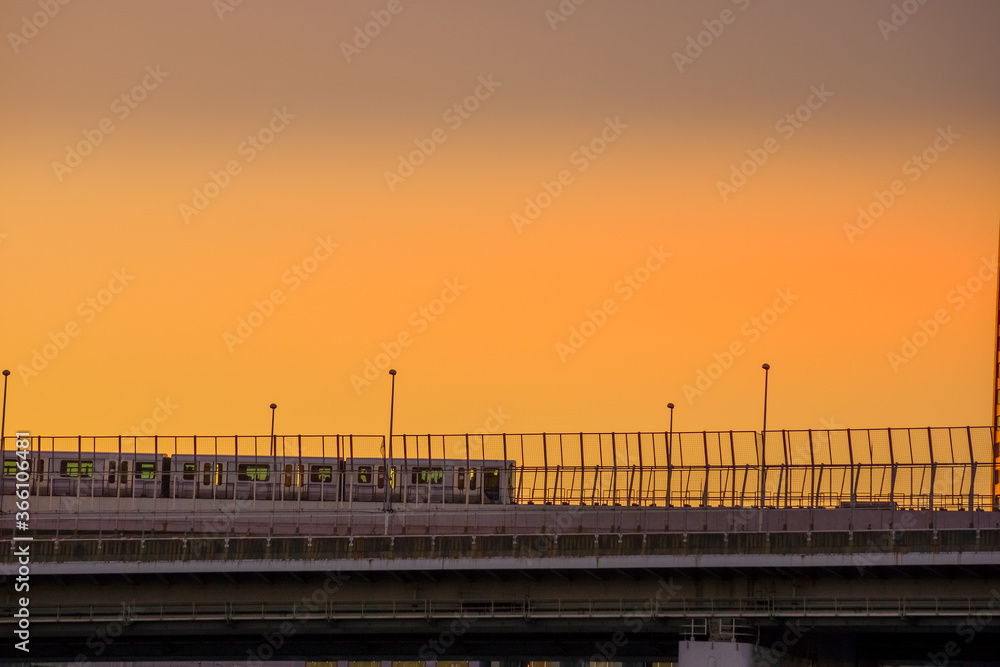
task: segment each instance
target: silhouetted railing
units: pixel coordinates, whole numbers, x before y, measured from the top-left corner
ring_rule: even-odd
[[[758,433],[745,431],[695,432],[396,435],[387,451],[384,436],[318,435],[275,436],[273,447],[270,436],[190,436],[30,437],[32,495],[95,497],[284,500],[352,503],[380,500],[389,485],[397,502],[702,507],[864,507],[986,510],[994,505],[995,465],[990,427],[930,428],[905,429],[787,430]],[[6,437],[2,444],[4,495],[10,495],[17,474],[14,438]]]

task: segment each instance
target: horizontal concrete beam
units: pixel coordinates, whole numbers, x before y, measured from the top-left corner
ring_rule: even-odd
[[[32,563],[31,572],[36,575],[91,574],[103,573],[128,575],[150,573],[327,571],[362,572],[477,570],[611,570],[615,569],[788,568],[943,567],[1000,566],[1000,552],[949,552],[932,553],[792,554],[734,554],[567,556],[528,558],[519,557],[397,558],[338,558],[307,560],[245,559],[237,560],[166,560],[146,562],[100,560]],[[10,575],[16,569],[13,565],[3,565],[2,572]]]

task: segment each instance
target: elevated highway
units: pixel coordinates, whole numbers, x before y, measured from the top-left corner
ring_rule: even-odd
[[[924,661],[942,652],[949,660],[990,661],[1000,644],[1000,515],[990,512],[867,509],[728,509],[532,506],[512,508],[445,508],[307,515],[294,512],[242,512],[221,532],[203,531],[175,516],[134,516],[137,527],[151,520],[158,530],[36,532],[30,542],[32,658],[58,660],[170,655],[179,658],[245,658],[261,649],[283,659],[337,656],[422,659],[517,658],[665,660],[676,656],[681,638],[720,638],[739,631],[764,648],[838,665],[873,664],[888,657]],[[11,588],[4,587],[4,625],[11,629],[16,602]],[[7,577],[15,571],[14,543],[3,549]],[[3,658],[17,657],[9,645],[3,648]]]

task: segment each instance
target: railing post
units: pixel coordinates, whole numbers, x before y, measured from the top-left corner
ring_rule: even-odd
[[[897,466],[894,455],[892,436],[892,430],[890,427],[887,432],[889,443],[889,448],[891,467],[889,502],[894,503],[894,492],[897,473]]]
[[[937,464],[932,460],[930,467],[930,481],[929,504],[929,509],[932,510],[934,509],[935,485],[935,481]]]
[[[543,438],[543,504],[547,504],[548,500],[547,492],[548,472],[548,462],[547,439],[547,435],[544,431],[542,434]]]
[[[849,457],[850,461],[850,506],[854,508],[857,501],[856,484],[853,451],[853,446],[850,428],[847,432]]]
[[[811,487],[810,502],[810,507],[815,508],[817,504],[816,501],[817,495],[816,480],[815,461],[813,443],[812,429],[808,429],[808,433],[810,457],[810,483]]]
[[[707,507],[709,498],[709,486],[711,470],[709,460],[707,440],[707,431],[703,431],[703,445],[705,456],[705,477],[702,496],[702,507]]]
[[[671,507],[671,491],[672,469],[672,431],[668,434],[665,434],[666,440],[667,477],[665,495],[665,507]]]

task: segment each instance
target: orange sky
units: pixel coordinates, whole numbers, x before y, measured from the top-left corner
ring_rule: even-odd
[[[849,0],[834,2],[586,2],[564,17],[557,2],[269,2],[9,0],[0,10],[7,46],[0,60],[4,146],[0,163],[0,270],[5,288],[0,365],[10,369],[7,428],[42,434],[168,434],[267,433],[273,400],[281,433],[385,433],[390,388],[382,351],[396,354],[396,433],[664,430],[672,400],[677,430],[759,429],[765,361],[771,364],[768,424],[773,429],[987,424],[990,419],[1000,171],[1000,43],[994,38],[1000,7],[988,0],[929,3]]]

